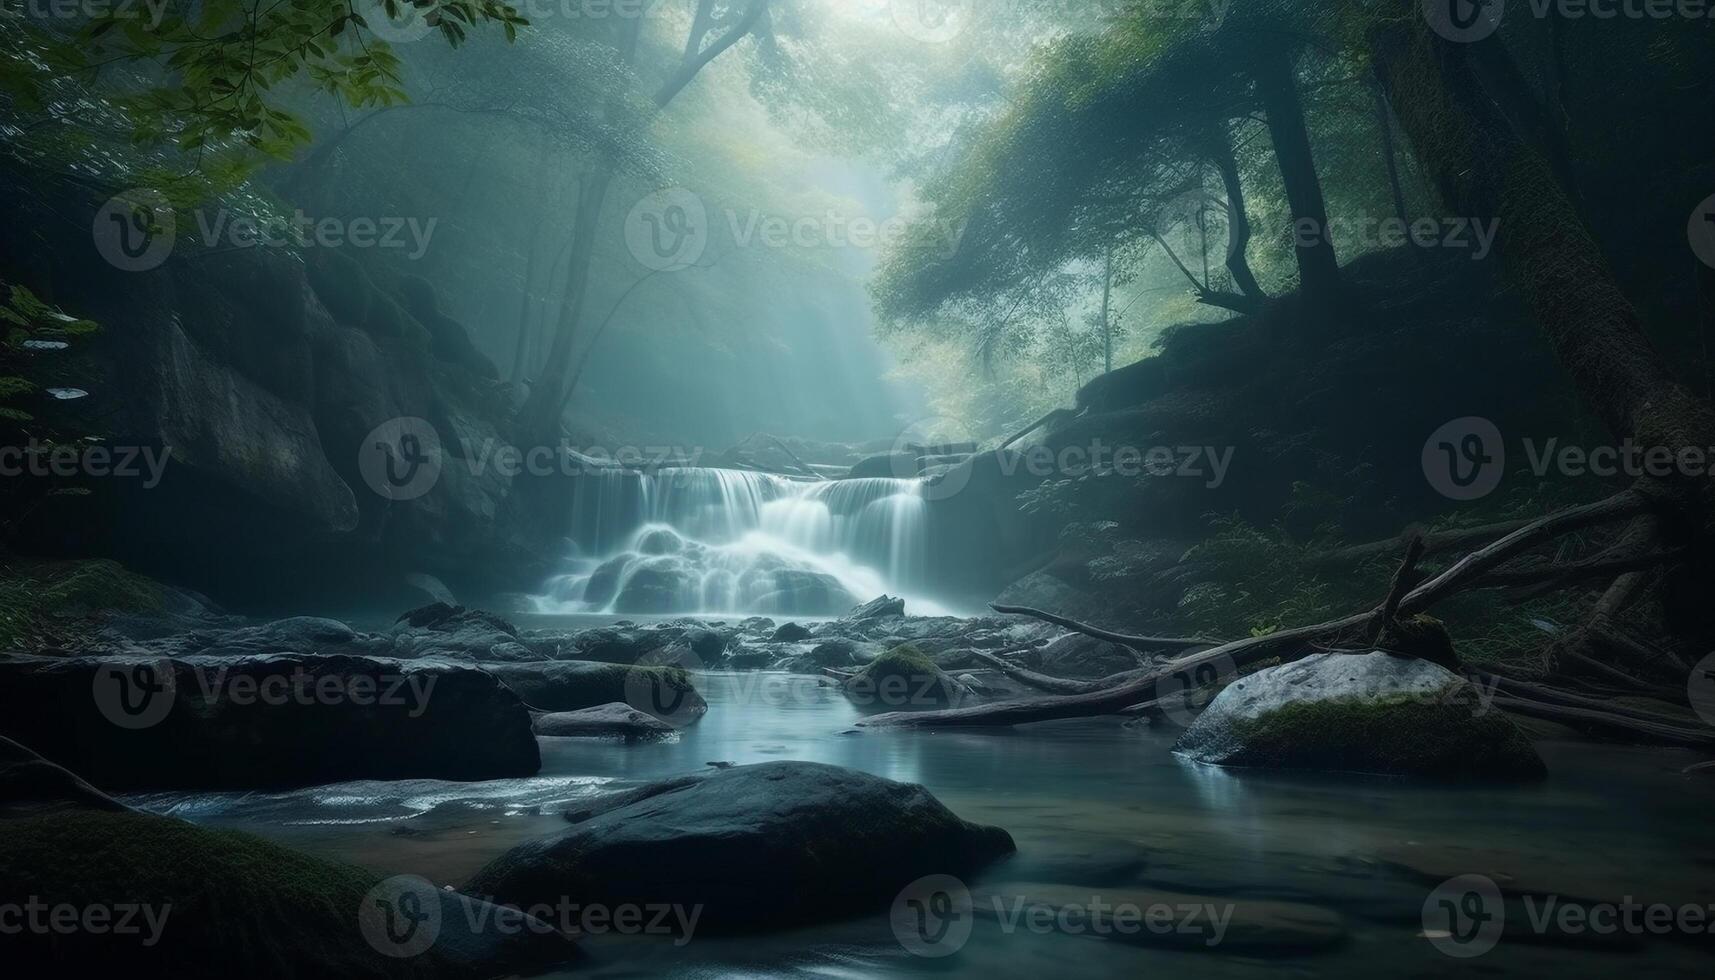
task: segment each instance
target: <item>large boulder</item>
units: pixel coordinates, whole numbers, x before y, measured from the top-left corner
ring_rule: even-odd
[[[620,795],[610,807],[586,807],[570,831],[515,847],[477,873],[468,890],[525,907],[566,895],[605,905],[665,903],[704,907],[700,928],[720,931],[775,929],[885,909],[904,885],[929,874],[969,875],[1015,850],[1011,837],[1001,828],[972,824],[951,812],[924,788],[820,763],[776,762],[681,778]]]
[[[482,669],[449,663],[401,661],[342,655],[278,655],[245,657],[115,658],[0,657],[0,733],[19,739],[49,759],[111,789],[283,788],[351,780],[427,778],[473,780],[534,775],[541,765],[527,710],[520,699]]]
[[[695,602],[697,578],[691,565],[679,556],[664,555],[637,560],[627,569],[612,605],[613,612],[627,614],[654,614],[676,612],[692,607]]]
[[[1190,760],[1223,766],[1358,772],[1456,779],[1534,778],[1544,774],[1544,765],[1527,738],[1506,716],[1483,700],[1483,692],[1447,669],[1427,661],[1380,652],[1360,653],[1330,652],[1256,672],[1228,685],[1178,741],[1174,751]]]
[[[0,904],[48,916],[55,909],[106,910],[102,925],[68,938],[60,929],[24,928],[5,938],[6,962],[12,976],[90,975],[186,977],[220,974],[262,978],[323,977],[426,978],[534,974],[579,958],[578,948],[543,921],[411,878],[385,879],[370,871],[306,856],[249,834],[203,828],[175,819],[130,811],[82,809],[0,821]]]

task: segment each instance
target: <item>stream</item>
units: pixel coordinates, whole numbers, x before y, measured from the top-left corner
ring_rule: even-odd
[[[1715,854],[1707,833],[1715,780],[1679,774],[1694,753],[1563,741],[1538,742],[1552,775],[1536,785],[1460,788],[1375,778],[1236,773],[1184,763],[1169,752],[1175,734],[1102,719],[1042,724],[1007,733],[853,732],[860,715],[837,691],[784,675],[707,672],[696,679],[711,708],[700,722],[663,742],[634,744],[586,739],[542,739],[543,769],[537,777],[468,784],[427,781],[349,783],[280,793],[153,793],[124,797],[131,804],[212,826],[247,830],[323,857],[456,885],[514,843],[562,830],[564,804],[722,762],[817,761],[923,784],[962,817],[1010,830],[1020,853],[988,871],[986,882],[1043,880],[1047,869],[1088,869],[1092,879],[1128,867],[1142,886],[1194,896],[1285,899],[1329,907],[1343,915],[1349,938],[1329,951],[1284,959],[1150,948],[1087,936],[1003,930],[994,920],[977,919],[969,942],[949,959],[914,958],[896,940],[886,914],[763,937],[670,939],[590,937],[593,963],[556,976],[783,977],[937,976],[954,967],[969,975],[1029,978],[1060,975],[1136,977],[1153,970],[1194,971],[1196,976],[1279,976],[1282,969],[1309,976],[1439,975],[1454,963],[1422,937],[1421,909],[1433,886],[1397,870],[1401,853],[1472,871],[1498,867],[1574,894],[1690,897],[1709,905]],[[1494,976],[1681,976],[1706,967],[1709,948],[1661,940],[1624,952],[1511,940],[1511,934],[1476,964]]]

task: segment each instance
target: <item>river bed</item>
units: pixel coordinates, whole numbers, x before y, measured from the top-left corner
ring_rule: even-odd
[[[1511,787],[1426,786],[1393,779],[1236,773],[1186,763],[1169,752],[1175,733],[1100,719],[1036,725],[1010,732],[870,732],[853,729],[862,716],[835,690],[782,675],[709,672],[697,676],[711,709],[700,722],[664,742],[636,744],[584,739],[542,739],[543,769],[537,777],[467,784],[426,781],[350,783],[281,793],[142,794],[125,797],[132,804],[213,826],[247,830],[317,855],[455,885],[516,842],[562,830],[565,803],[720,763],[814,760],[923,784],[963,817],[1010,830],[1020,853],[985,875],[985,882],[1045,880],[1049,869],[1089,868],[1093,895],[1120,873],[1146,887],[1199,897],[1283,899],[1331,908],[1344,917],[1348,938],[1332,949],[1308,955],[1262,958],[1209,950],[1147,948],[1101,938],[1013,929],[979,918],[964,948],[941,960],[906,953],[885,915],[765,937],[592,940],[595,963],[578,968],[577,976],[782,977],[1142,975],[1155,968],[1211,976],[1438,974],[1456,965],[1423,936],[1422,909],[1435,883],[1401,869],[1401,863],[1474,872],[1505,870],[1575,893],[1714,902],[1715,849],[1707,833],[1715,780],[1679,772],[1698,758],[1694,753],[1553,741],[1539,743],[1551,776],[1540,784]],[[1707,968],[1712,943],[1655,940],[1623,951],[1606,942],[1586,949],[1509,933],[1475,964],[1492,975],[1675,976]]]

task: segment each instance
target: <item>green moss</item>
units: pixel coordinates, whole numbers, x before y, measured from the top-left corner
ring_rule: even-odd
[[[1225,765],[1376,773],[1469,779],[1535,777],[1543,775],[1544,766],[1526,736],[1502,713],[1491,709],[1473,715],[1470,705],[1457,699],[1433,701],[1412,697],[1294,702],[1253,721],[1234,723],[1231,735],[1237,748],[1222,761]]]
[[[43,634],[72,624],[68,621],[105,611],[141,613],[160,611],[164,597],[159,584],[108,559],[83,561],[18,563],[0,569],[0,648],[30,643]]]
[[[861,673],[874,677],[894,675],[919,676],[936,673],[937,667],[931,658],[915,645],[906,644],[894,648],[883,654],[864,669]]]
[[[959,692],[928,655],[914,645],[907,644],[893,648],[852,676],[846,684],[846,692],[859,707],[875,710],[915,710],[948,706],[956,700]]]
[[[204,829],[178,820],[138,813],[75,812],[5,822],[6,847],[0,850],[0,901],[23,903],[34,897],[51,905],[67,904],[81,908],[135,903],[154,909],[161,924],[158,943],[144,948],[139,935],[81,936],[48,950],[55,937],[25,935],[19,953],[25,958],[52,955],[57,965],[119,966],[148,975],[432,976],[445,972],[445,964],[432,954],[409,960],[387,960],[372,950],[359,929],[357,912],[379,875],[303,855],[248,834]]]

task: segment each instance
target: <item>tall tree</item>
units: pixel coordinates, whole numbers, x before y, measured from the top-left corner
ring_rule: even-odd
[[[567,262],[564,295],[547,360],[520,413],[521,438],[530,442],[552,443],[558,436],[562,412],[590,355],[597,333],[585,323],[589,294],[589,281],[603,214],[615,176],[615,169],[600,159],[583,180],[575,212],[573,238]],[[750,0],[740,9],[719,0],[698,0],[689,34],[679,61],[651,99],[656,112],[667,108],[708,65],[757,28],[769,9],[771,0]],[[642,18],[633,20],[621,44],[627,64],[635,63]]]

